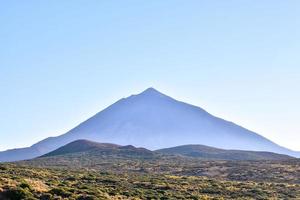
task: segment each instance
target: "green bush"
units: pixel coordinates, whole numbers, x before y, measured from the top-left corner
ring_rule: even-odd
[[[14,189],[10,189],[6,191],[4,195],[9,199],[12,200],[24,200],[35,199],[32,194],[31,192],[26,189],[20,188],[12,188]]]
[[[76,200],[96,200],[96,198],[92,196],[84,195],[79,196]]]
[[[31,186],[27,183],[25,182],[23,182],[18,186],[24,189],[26,189],[26,188],[30,190],[31,190]]]
[[[67,191],[66,191],[62,188],[54,188],[50,190],[49,193],[59,196],[64,197],[62,198],[66,198],[71,196],[71,193]]]
[[[52,200],[53,198],[52,194],[48,193],[44,193],[46,194],[42,194],[39,198],[41,200]]]

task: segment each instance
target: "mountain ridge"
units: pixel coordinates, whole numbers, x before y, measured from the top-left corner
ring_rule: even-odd
[[[114,149],[122,146],[114,144],[106,143],[99,143],[83,139],[80,139],[67,144],[55,150],[41,156],[39,157],[45,157],[57,155],[61,155],[70,153],[74,153],[88,151],[98,149]]]
[[[133,158],[148,158],[168,159],[168,155],[175,156],[177,155],[187,157],[203,159],[214,160],[287,160],[295,158],[285,155],[269,152],[247,151],[237,150],[226,150],[207,146],[203,145],[185,145],[152,151],[145,148],[137,147],[130,145],[123,146],[116,144],[102,143],[81,139],[82,140],[77,140],[67,144],[57,149],[39,157],[40,158],[46,158],[60,156],[65,156],[72,155],[73,160],[76,156],[81,157],[83,152],[86,160],[90,156],[91,163],[92,161],[99,158],[103,159],[101,156],[125,157],[127,158],[131,156]],[[171,157],[171,159],[176,159],[176,157]],[[100,155],[98,157],[94,155]]]
[[[55,150],[41,156],[38,158],[47,158],[52,157],[69,155],[78,156],[82,156],[82,153],[86,153],[85,158],[89,157],[89,155],[93,155],[91,156],[91,160],[101,158],[101,156],[114,156],[128,158],[146,158],[150,157],[155,153],[147,149],[138,147],[135,147],[131,145],[122,146],[120,145],[108,143],[101,143],[87,140],[83,139],[80,139],[67,144]]]

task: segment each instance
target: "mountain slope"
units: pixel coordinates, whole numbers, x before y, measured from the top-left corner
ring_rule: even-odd
[[[201,108],[178,101],[159,92],[152,87],[139,94],[120,100],[61,136],[48,138],[35,144],[29,148],[36,152],[31,155],[27,154],[23,155],[21,150],[17,158],[8,151],[0,153],[0,161],[10,161],[33,158],[37,154],[41,155],[54,150],[72,141],[80,139],[84,139],[101,142],[113,143],[123,145],[128,145],[141,146],[150,149],[157,149],[188,144],[201,144],[226,149],[239,149],[244,150],[267,151],[290,155],[299,157],[300,153],[284,148],[257,134],[233,123],[216,117],[210,114]]]
[[[155,151],[164,154],[180,155],[185,156],[199,158],[203,159],[222,160],[286,160],[294,158],[286,155],[273,153],[271,152],[252,151],[232,150],[227,150],[215,148],[203,145],[184,145],[182,146],[172,147],[170,148],[162,149]]]
[[[32,147],[21,148],[17,149],[5,150],[7,151],[0,152],[0,162],[6,162],[22,160],[27,159],[34,158],[39,156],[43,154],[44,152],[45,151],[41,151],[35,147],[32,146]]]

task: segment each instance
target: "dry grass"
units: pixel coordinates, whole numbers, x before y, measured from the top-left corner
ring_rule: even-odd
[[[49,190],[49,188],[44,182],[39,180],[29,179],[28,178],[24,180],[31,186],[31,187],[34,191],[39,192],[45,192]]]

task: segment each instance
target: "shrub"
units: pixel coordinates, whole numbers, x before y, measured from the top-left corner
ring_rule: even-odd
[[[4,194],[8,199],[13,200],[22,200],[26,199],[27,200],[31,199],[35,199],[31,193],[31,192],[26,189],[20,188],[15,188],[7,190]]]
[[[67,191],[66,191],[62,188],[54,188],[50,190],[49,193],[54,194],[58,196],[60,196],[64,198],[70,197],[71,195],[71,193]]]
[[[52,200],[52,195],[49,193],[44,193],[46,194],[42,194],[40,197],[40,200]]]
[[[96,198],[92,196],[84,195],[79,196],[76,200],[96,200]]]
[[[24,189],[26,189],[26,188],[30,190],[31,190],[31,186],[27,183],[25,182],[23,182],[18,186]]]

